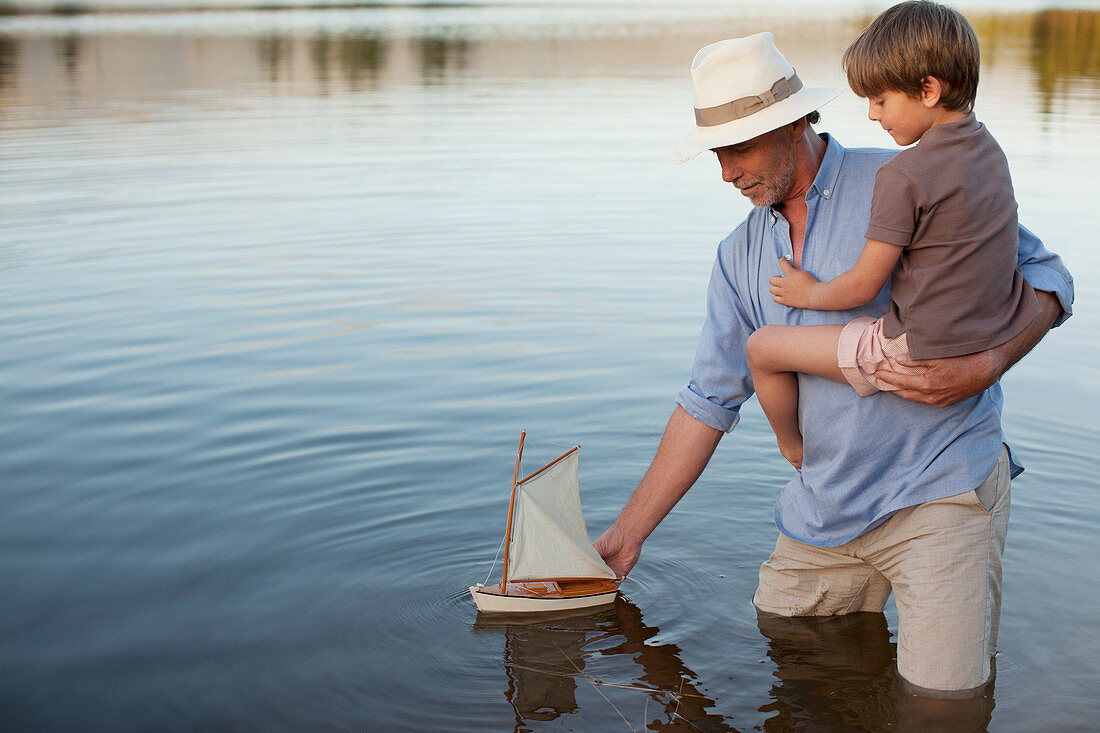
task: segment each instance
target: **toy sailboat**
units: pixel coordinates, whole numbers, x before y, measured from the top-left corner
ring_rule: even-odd
[[[478,584],[469,588],[479,611],[501,613],[520,613],[565,610],[592,607],[612,603],[618,591],[616,576],[594,549],[589,539],[581,511],[578,475],[579,446],[573,448],[525,478],[519,479],[520,464],[526,432],[521,435],[513,482],[504,547],[504,561],[501,584],[488,586]]]

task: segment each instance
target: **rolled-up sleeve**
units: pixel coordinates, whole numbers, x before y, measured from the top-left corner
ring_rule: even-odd
[[[688,414],[713,428],[726,432],[732,431],[739,420],[739,408],[754,393],[753,385],[745,354],[745,343],[754,329],[749,314],[738,294],[739,288],[738,277],[732,270],[732,258],[729,253],[744,252],[745,229],[744,224],[721,244],[713,267],[707,295],[707,311],[692,369],[691,381],[679,393],[677,402]]]
[[[1071,315],[1074,296],[1073,278],[1059,256],[1047,250],[1039,239],[1024,226],[1020,224],[1018,259],[1018,263],[1025,278],[1035,290],[1052,293],[1057,297],[1062,308],[1062,312],[1056,320],[1054,326],[1060,325]]]

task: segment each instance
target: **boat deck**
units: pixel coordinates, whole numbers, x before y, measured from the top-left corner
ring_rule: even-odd
[[[479,588],[479,592],[492,595],[533,598],[573,598],[616,591],[619,585],[613,580],[598,578],[580,578],[576,579],[539,579],[508,582],[507,595],[501,591],[501,583]]]

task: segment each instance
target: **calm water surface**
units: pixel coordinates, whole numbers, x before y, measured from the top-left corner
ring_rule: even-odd
[[[593,537],[610,523],[644,471],[691,362],[715,245],[748,211],[707,158],[676,168],[665,160],[690,122],[689,60],[712,40],[769,29],[807,81],[844,86],[838,57],[882,3],[817,6],[781,0],[766,4],[515,4],[511,5],[0,15],[0,332],[0,477],[0,717],[6,730],[922,730],[921,713],[892,692],[895,614],[761,628],[749,604],[758,567],[773,546],[772,500],[789,473],[754,401],[697,486],[653,536],[617,605],[599,613],[516,624],[477,616],[465,586],[485,579],[501,537],[519,430],[528,429],[531,466],[576,442],[582,445],[582,494]],[[1023,221],[1064,257],[1077,279],[1077,314],[1006,377],[1006,433],[1029,470],[1015,482],[995,694],[954,716],[959,730],[1086,730],[1100,716],[1097,558],[1100,493],[1093,462],[1100,439],[1095,172],[1100,164],[1100,12],[988,2],[972,11],[986,59],[978,111],[1009,153]],[[826,108],[822,127],[850,145],[892,145],[850,92]]]

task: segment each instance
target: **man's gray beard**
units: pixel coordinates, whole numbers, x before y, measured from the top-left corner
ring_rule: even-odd
[[[795,174],[794,156],[792,155],[778,175],[774,182],[762,182],[760,187],[764,190],[757,196],[750,196],[750,200],[755,206],[770,207],[780,203],[786,199],[794,182]]]

